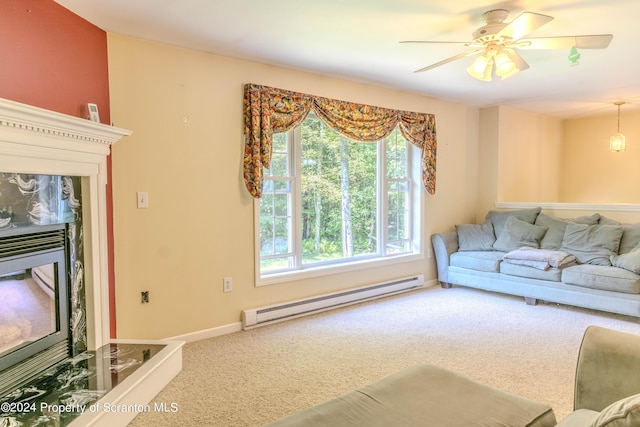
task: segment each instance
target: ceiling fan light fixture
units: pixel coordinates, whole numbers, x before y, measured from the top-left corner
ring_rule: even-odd
[[[509,51],[505,49],[500,53],[495,56],[496,74],[503,79],[503,80],[512,76],[519,72],[520,70],[511,56]]]
[[[625,150],[626,146],[626,139],[624,135],[620,133],[620,108],[625,102],[617,102],[613,104],[618,107],[617,122],[617,133],[610,137],[610,152],[620,152]]]
[[[467,68],[467,72],[473,77],[479,80],[484,81],[490,81],[493,68],[493,59],[489,55],[483,54],[476,58],[472,64]]]

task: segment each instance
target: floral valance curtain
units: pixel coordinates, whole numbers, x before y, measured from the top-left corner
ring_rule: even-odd
[[[244,130],[245,140],[244,163],[244,180],[249,193],[259,199],[262,195],[263,168],[270,168],[273,133],[285,132],[303,121],[311,109],[329,126],[348,138],[370,142],[377,141],[388,136],[398,124],[403,137],[422,150],[422,179],[425,189],[431,194],[435,194],[436,151],[437,145],[435,116],[431,114],[403,111],[336,100],[255,84],[246,84],[244,90]]]

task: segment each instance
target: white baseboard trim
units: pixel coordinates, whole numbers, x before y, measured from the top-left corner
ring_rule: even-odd
[[[433,278],[435,279],[425,280],[423,287],[424,288],[428,288],[436,286],[439,286],[439,282],[437,278]]]
[[[176,340],[188,342],[193,342],[216,337],[232,333],[242,331],[242,323],[240,322],[230,324],[221,326],[204,330],[198,331],[193,332],[168,338],[165,339],[170,340]]]
[[[237,322],[213,328],[193,332],[175,336],[166,338],[166,340],[175,341],[194,342],[206,339],[217,337],[228,334],[242,331],[242,322]],[[440,285],[436,277],[435,279],[425,280],[423,288],[428,288]]]

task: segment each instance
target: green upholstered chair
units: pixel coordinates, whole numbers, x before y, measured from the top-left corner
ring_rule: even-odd
[[[640,426],[640,336],[595,326],[591,326],[585,331],[577,362],[574,395],[574,412],[560,422],[558,427],[625,427]]]

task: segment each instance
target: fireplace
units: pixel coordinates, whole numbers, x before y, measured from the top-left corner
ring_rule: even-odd
[[[29,231],[17,228],[0,231],[0,317],[0,396],[53,365],[71,356],[71,346],[69,326],[69,299],[67,274],[66,227],[64,224],[55,226],[31,227]]]
[[[182,341],[146,341],[114,340],[110,338],[109,277],[107,218],[107,160],[111,144],[132,133],[126,130],[0,98],[0,240],[8,235],[64,230],[64,249],[56,247],[25,257],[15,264],[0,268],[0,282],[18,280],[18,285],[41,286],[34,283],[41,279],[44,288],[51,286],[58,289],[50,299],[57,299],[59,304],[49,321],[56,331],[45,330],[40,339],[30,339],[24,341],[46,342],[51,335],[62,340],[50,346],[57,349],[66,348],[71,357],[46,370],[38,387],[38,396],[54,389],[53,398],[67,400],[89,395],[100,399],[100,404],[145,405],[182,369]],[[86,411],[72,421],[66,420],[59,425],[82,426],[86,425],[101,426],[126,425],[135,416],[136,412]],[[114,355],[133,351],[131,347],[140,346],[143,365],[124,379],[119,378],[120,359]],[[32,382],[0,398],[0,403],[34,401]],[[6,203],[2,196],[16,190],[25,196],[26,211],[20,219],[13,202]],[[50,194],[37,196],[30,193],[34,187],[62,189],[62,198],[51,203]],[[62,418],[65,414],[24,413],[8,415],[15,418],[44,415]],[[7,354],[22,350],[24,344],[18,343],[10,348],[11,352],[0,349],[0,364]],[[86,374],[79,383],[64,381],[60,384],[61,378],[78,378],[77,373]],[[37,350],[35,355],[21,355],[20,359],[33,360],[42,352]],[[87,386],[91,389],[69,390],[67,386]],[[65,372],[49,376],[53,370]],[[11,356],[7,365],[15,366]],[[50,354],[46,359],[58,357]]]

